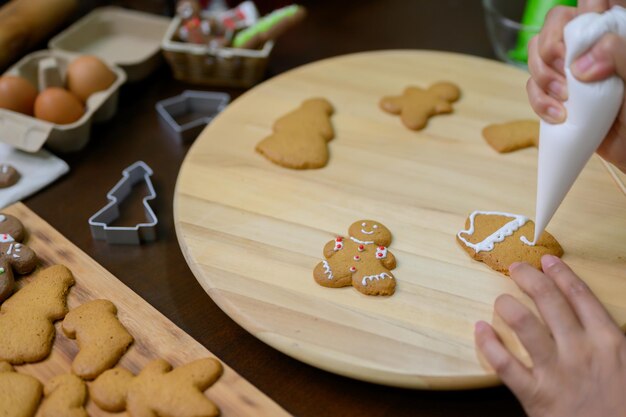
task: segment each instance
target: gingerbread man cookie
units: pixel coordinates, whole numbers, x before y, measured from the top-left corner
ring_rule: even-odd
[[[93,382],[90,388],[91,397],[101,409],[111,412],[120,412],[126,410],[131,417],[155,416],[157,415],[173,417],[213,417],[219,415],[219,408],[203,394],[221,375],[223,371],[222,365],[214,358],[205,358],[188,363],[173,370],[170,364],[161,358],[151,362],[136,376],[122,368],[115,368],[104,372]]]
[[[34,416],[40,403],[42,395],[42,385],[37,379],[29,375],[15,372],[12,366],[6,362],[0,362],[0,416],[13,417],[30,417]]]
[[[13,291],[15,286],[14,277],[14,272],[18,274],[26,274],[31,272],[37,265],[37,257],[34,251],[27,246],[21,243],[25,236],[25,230],[22,224],[16,217],[6,214],[0,214],[0,302],[6,299]]]
[[[256,150],[272,162],[284,167],[295,169],[303,169],[320,168],[328,163],[329,155],[327,143],[335,136],[330,120],[330,116],[334,110],[330,103],[321,97],[305,100],[299,108],[283,116],[273,124],[273,134],[267,137],[257,144]]]
[[[44,393],[45,397],[40,407],[40,411],[41,417],[89,417],[84,407],[87,399],[87,389],[86,385],[78,376],[71,374],[61,374],[53,378],[44,385]]]
[[[468,218],[465,225],[466,229],[461,231],[457,235],[457,241],[472,258],[485,263],[491,268],[506,275],[509,275],[508,269],[511,263],[525,261],[541,271],[541,257],[546,254],[551,254],[559,257],[563,255],[563,249],[555,238],[547,232],[543,233],[535,245],[531,245],[534,234],[534,223],[524,216],[509,213],[485,211],[474,211]]]
[[[65,316],[62,326],[64,333],[70,338],[77,340],[80,350],[72,362],[72,372],[84,379],[93,379],[117,363],[134,339],[117,318],[117,310],[114,304],[108,300],[101,299],[88,302],[72,310]]]
[[[20,174],[12,165],[4,163],[0,163],[0,189],[9,187],[17,183],[20,178]]]
[[[487,143],[499,153],[506,153],[529,147],[537,147],[539,142],[539,122],[535,120],[517,120],[500,124],[492,124],[487,126],[483,129],[482,134]]]
[[[452,103],[458,100],[460,96],[460,90],[456,85],[448,82],[439,82],[434,84],[427,89],[411,86],[406,88],[401,96],[388,96],[381,99],[380,104],[381,109],[387,112],[395,115],[399,114],[404,125],[411,130],[419,130],[425,127],[429,118],[435,115],[440,114],[449,113],[453,111]]]
[[[378,222],[370,220],[359,220],[349,227],[349,238],[339,237],[327,243],[324,248],[324,260],[315,267],[313,274],[315,281],[322,286],[335,288],[353,285],[358,291],[366,295],[391,295],[395,292],[396,280],[391,272],[396,266],[396,258],[387,248],[392,239],[391,233],[385,226]]]
[[[17,292],[0,306],[0,359],[15,364],[19,364],[27,362],[35,362],[45,359],[50,353],[55,335],[54,321],[62,319],[67,312],[66,298],[70,287],[75,283],[71,272],[64,265],[55,265],[38,272],[33,280]]]

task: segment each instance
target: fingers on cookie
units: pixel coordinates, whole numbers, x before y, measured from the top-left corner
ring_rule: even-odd
[[[532,265],[537,269],[541,269],[541,257],[546,254],[551,254],[555,256],[562,256],[563,249],[555,238],[545,231],[535,245],[530,245],[529,238],[533,236],[534,228],[534,223],[524,216],[509,213],[492,211],[476,211],[471,213],[466,222],[465,230],[461,230],[456,237],[457,241],[461,246],[473,259],[483,262],[492,269],[509,276],[509,266],[515,262],[523,261]]]

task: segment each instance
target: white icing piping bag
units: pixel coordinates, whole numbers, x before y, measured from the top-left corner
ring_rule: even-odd
[[[589,13],[578,16],[567,24],[564,29],[564,40],[566,49],[565,69],[568,92],[568,99],[564,104],[567,111],[567,120],[560,124],[551,124],[541,120],[540,126],[535,231],[534,239],[531,244],[535,244],[585,165],[599,146],[614,122],[622,102],[624,86],[623,80],[614,75],[602,81],[585,83],[575,79],[570,70],[570,65],[607,33],[612,32],[626,39],[626,9],[616,6],[602,14]]]

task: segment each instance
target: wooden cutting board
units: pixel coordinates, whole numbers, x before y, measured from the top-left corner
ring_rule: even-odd
[[[34,249],[41,261],[43,267],[62,263],[73,272],[76,282],[68,295],[68,305],[70,309],[90,300],[101,298],[110,299],[117,307],[120,320],[136,340],[118,364],[137,374],[150,359],[163,358],[176,366],[201,358],[216,356],[175,325],[53,228],[20,202],[2,210],[21,219],[28,231],[27,244]],[[224,417],[233,416],[290,416],[284,410],[230,368],[224,364],[224,374],[205,394],[218,405]],[[71,362],[77,351],[76,342],[65,337],[60,326],[61,321],[56,323],[57,333],[52,354],[43,362],[15,367],[17,371],[33,375],[43,383],[56,375],[70,372]],[[99,409],[93,402],[89,400],[87,410],[91,417],[117,415],[126,417],[127,413],[110,414]],[[30,278],[21,278],[17,281],[20,287],[27,284]]]
[[[232,103],[197,139],[181,168],[175,196],[175,218],[178,237],[187,260],[199,282],[224,311],[255,336],[284,353],[325,370],[368,381],[406,387],[448,389],[484,386],[498,383],[492,372],[481,366],[474,349],[473,328],[477,319],[491,320],[494,298],[505,292],[521,296],[511,280],[470,259],[454,238],[473,210],[495,210],[534,216],[537,150],[532,148],[501,156],[485,144],[480,132],[487,124],[534,116],[525,97],[526,73],[500,63],[470,56],[428,51],[384,51],[343,56],[307,65],[265,82]],[[588,282],[622,326],[626,321],[626,200],[597,157],[593,157],[548,228],[565,247],[565,259]],[[388,226],[395,238],[390,246],[398,261],[396,294],[387,298],[366,297],[352,288],[330,289],[315,284],[311,272],[321,258],[324,244],[339,234],[345,235],[350,224],[358,219],[374,219]],[[309,97],[326,97],[337,110],[332,120],[337,136],[329,144],[331,159],[324,169],[299,171],[278,167],[253,151],[256,143],[270,133],[273,122]],[[428,86],[441,79],[458,83],[463,93],[452,114],[433,118],[421,132],[408,131],[397,118],[378,109],[381,96],[399,94],[408,85]]]

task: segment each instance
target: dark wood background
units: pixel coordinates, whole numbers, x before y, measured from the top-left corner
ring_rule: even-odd
[[[217,307],[198,284],[185,262],[178,245],[173,224],[172,203],[177,174],[189,146],[176,141],[160,125],[154,108],[156,101],[179,94],[185,89],[206,89],[174,81],[165,65],[142,82],[123,86],[117,115],[109,122],[94,126],[90,144],[75,154],[59,155],[72,167],[69,174],[25,201],[27,205],[165,315],[292,414],[303,417],[354,416],[383,417],[423,416],[427,417],[520,416],[525,415],[514,396],[505,387],[458,392],[441,392],[406,390],[370,384],[327,373],[294,360],[259,341],[236,324]],[[346,53],[383,49],[434,49],[494,58],[485,27],[481,0],[312,0],[303,2],[309,9],[309,17],[303,24],[278,41],[270,62],[267,77],[272,76],[309,62]],[[106,193],[121,177],[121,170],[137,160],[143,160],[154,169],[153,180],[158,196],[153,205],[159,219],[157,242],[138,246],[116,246],[91,239],[87,219],[106,203]],[[172,12],[172,3],[145,0],[117,2],[129,7],[163,13]],[[259,2],[263,12],[285,2]],[[244,91],[212,88],[230,93],[234,99]]]

